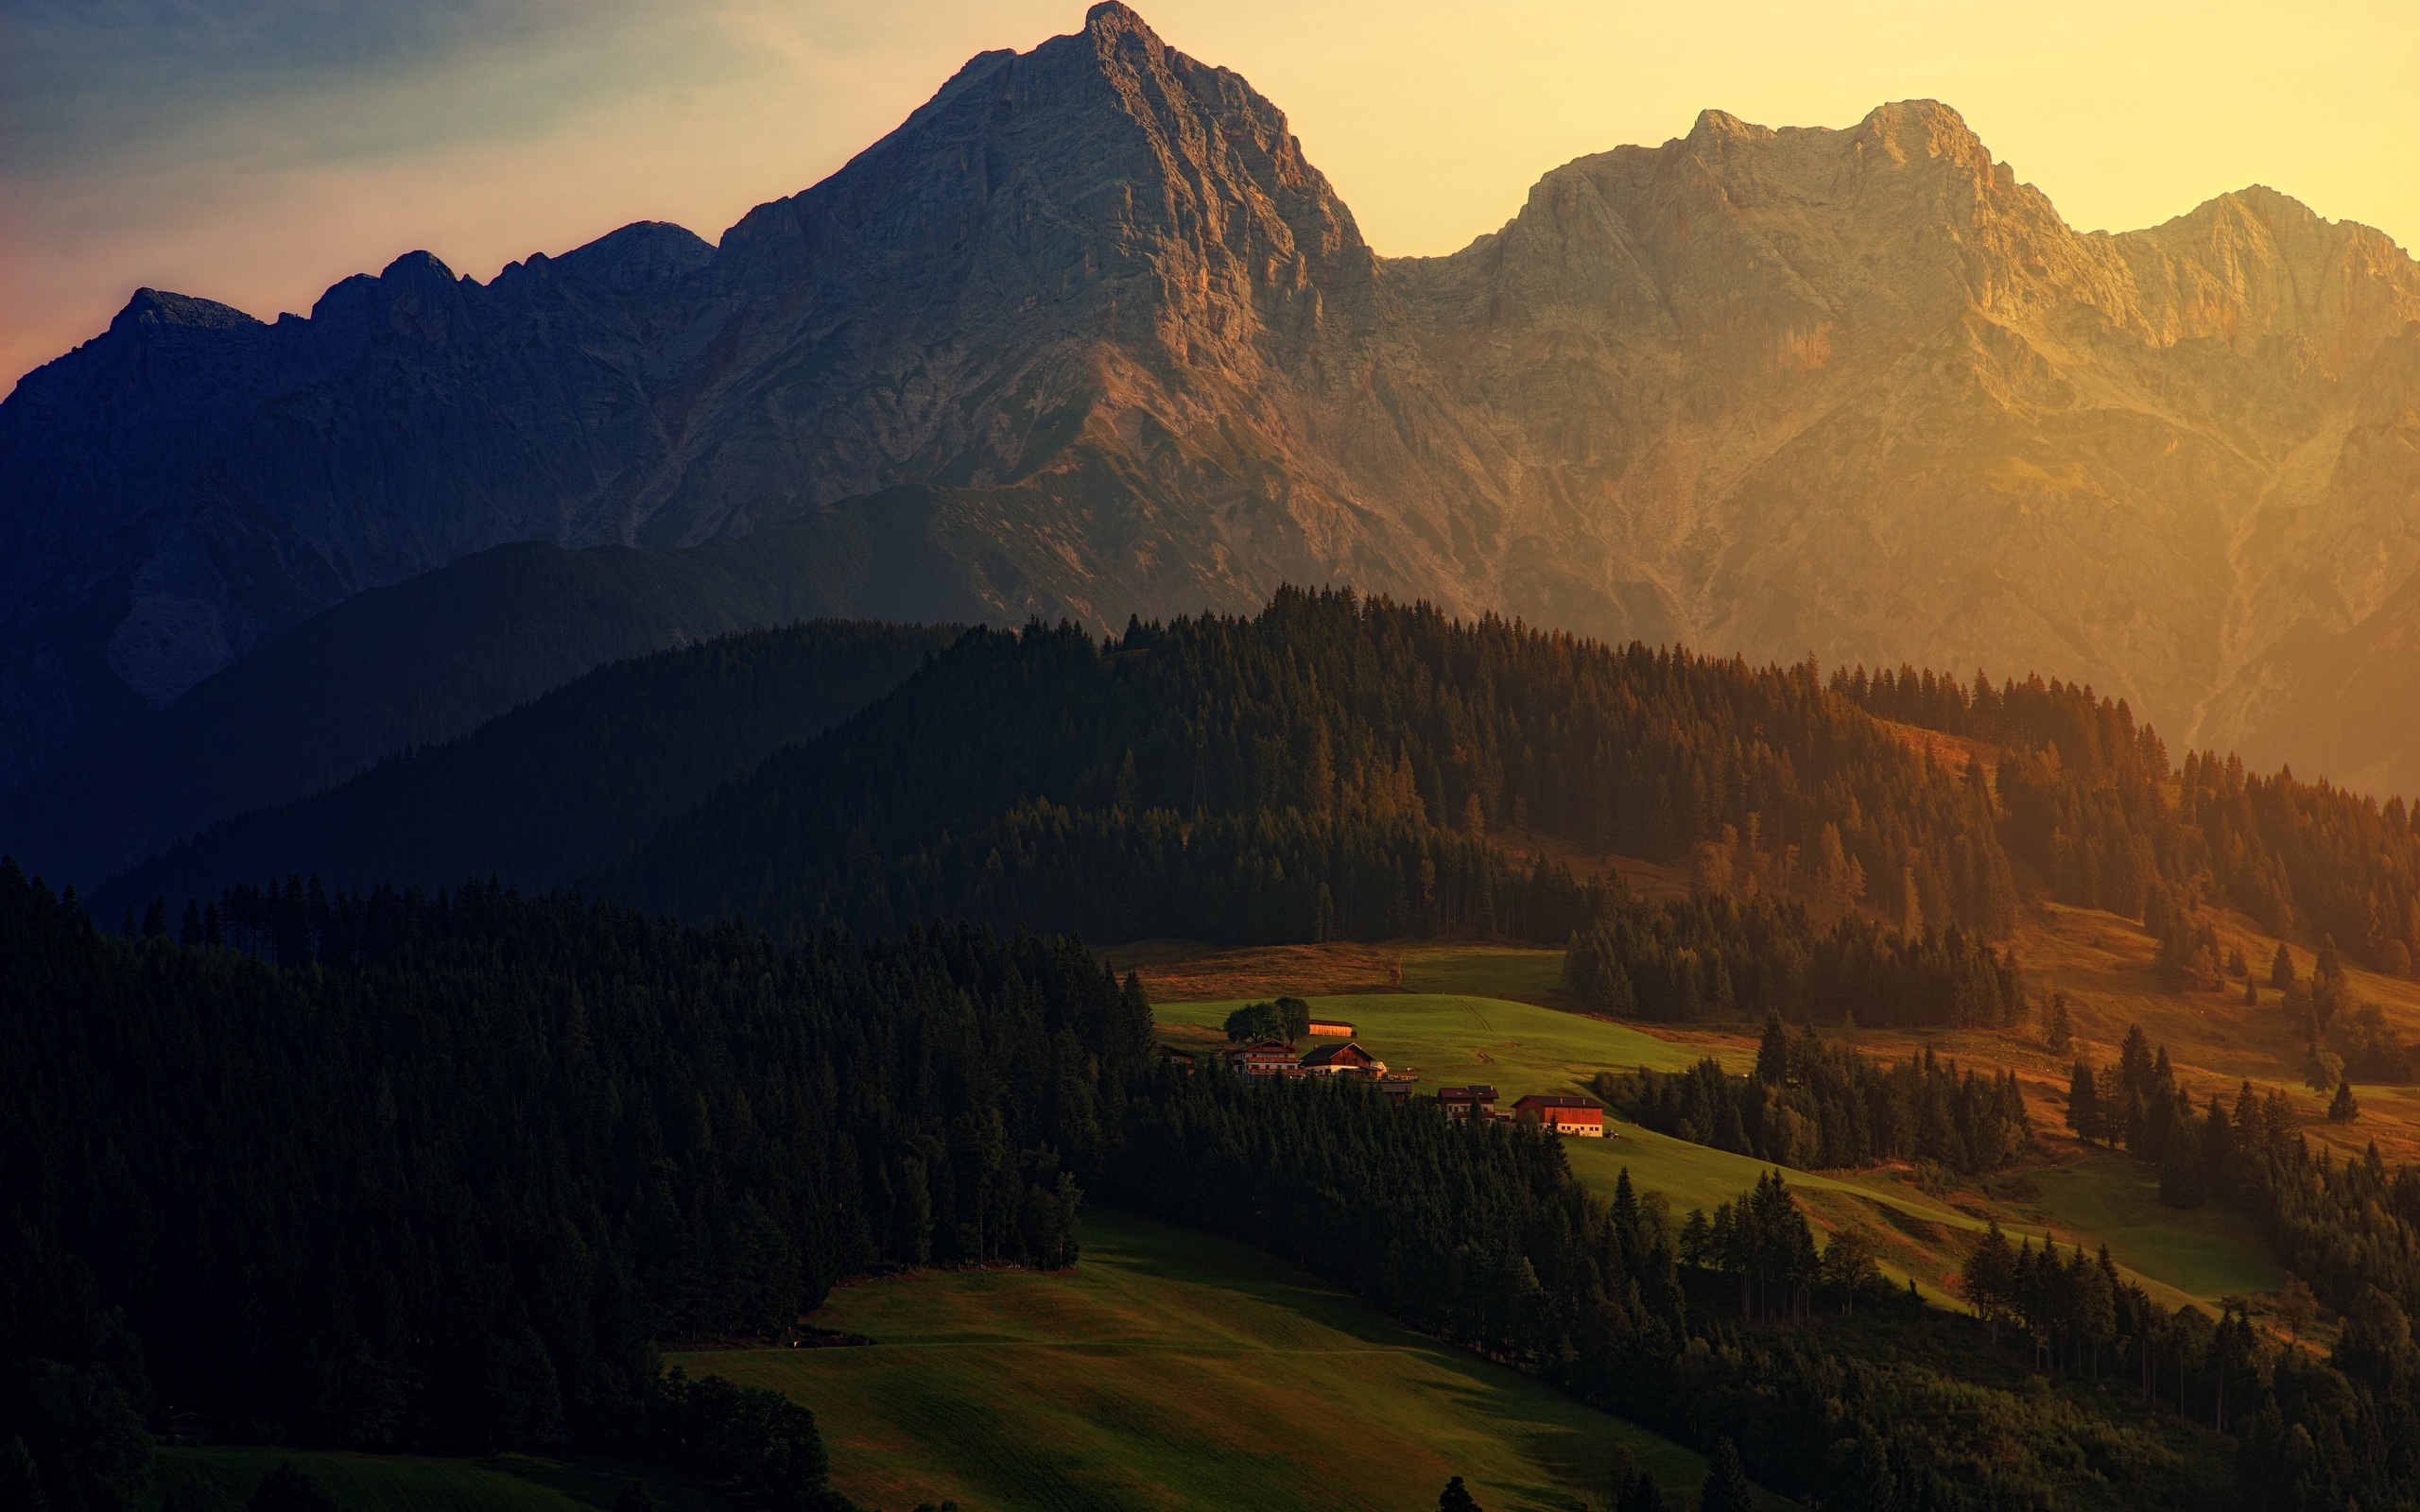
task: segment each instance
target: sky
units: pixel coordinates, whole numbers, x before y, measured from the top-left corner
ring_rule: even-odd
[[[307,310],[326,285],[419,249],[480,280],[535,250],[559,253],[634,219],[676,220],[712,240],[753,205],[806,188],[894,126],[977,50],[1032,45],[1082,25],[1081,0],[0,0],[0,385],[87,340],[143,285],[209,297],[265,318]],[[1436,0],[1148,0],[1136,8],[1173,46],[1239,72],[1279,105],[1381,253],[1447,252],[1509,219],[1541,173],[1582,154],[1679,136],[1709,106],[1764,125],[1848,126],[1887,99],[1944,99],[2079,229],[2131,230],[2256,181],[2420,247],[2420,3],[2043,0],[2017,8],[1877,0],[1445,4]]]

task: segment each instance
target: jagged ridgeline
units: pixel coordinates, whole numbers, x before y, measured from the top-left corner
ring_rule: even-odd
[[[2017,897],[1983,786],[1927,760],[1800,665],[1762,668],[1634,644],[1622,649],[1491,618],[1461,623],[1427,606],[1288,589],[1255,618],[1195,617],[1098,642],[1074,627],[971,633],[884,700],[819,740],[779,753],[712,798],[596,884],[637,906],[692,917],[736,914],[786,935],[838,922],[877,934],[940,916],[1111,938],[1164,935],[1269,942],[1478,931],[1561,943],[1599,906],[1563,867],[1514,861],[1485,840],[1501,829],[1578,850],[1674,858],[1729,828],[1752,830],[1775,856],[1831,845],[1928,919],[1996,936],[2013,925]]]
[[[862,948],[827,937],[788,952],[735,926],[687,930],[606,904],[472,887],[435,902],[389,891],[338,899],[320,916],[319,960],[281,968],[231,949],[112,937],[10,865],[0,865],[0,1367],[27,1356],[102,1373],[133,1395],[201,1408],[239,1437],[363,1447],[472,1448],[528,1442],[562,1422],[599,1441],[631,1428],[656,1367],[651,1341],[783,1334],[840,1276],[890,1264],[1071,1263],[1077,1202],[1117,1138],[1126,1088],[1149,1062],[1150,1007],[1076,944],[943,931]]]

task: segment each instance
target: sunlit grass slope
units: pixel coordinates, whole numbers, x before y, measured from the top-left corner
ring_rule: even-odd
[[[1977,1235],[1995,1218],[2014,1236],[2110,1246],[2115,1260],[2169,1306],[2271,1291],[2284,1280],[2248,1220],[2215,1204],[2185,1213],[2160,1206],[2149,1169],[2124,1156],[2103,1154],[2032,1171],[1994,1197],[1978,1189],[1928,1194],[1899,1170],[1839,1175],[1794,1171],[1790,1177],[1815,1221],[1827,1231],[1856,1226],[1876,1239],[1886,1272],[1941,1301],[1954,1300],[1953,1278]],[[1736,1025],[1672,1039],[1599,1018],[1468,993],[1409,992],[1313,997],[1314,1013],[1354,1022],[1362,1043],[1398,1071],[1416,1071],[1421,1091],[1477,1080],[1494,1084],[1506,1106],[1524,1092],[1582,1091],[1599,1070],[1681,1069],[1712,1053],[1736,1074],[1754,1059],[1750,1042]],[[1676,1214],[1723,1202],[1751,1188],[1770,1164],[1613,1121],[1614,1138],[1565,1142],[1575,1174],[1593,1188],[1609,1194],[1624,1166],[1641,1189],[1664,1193]],[[1512,989],[1538,981],[1541,953],[1474,948],[1440,954],[1434,976],[1485,987],[1495,971]],[[1167,1042],[1201,1050],[1224,1041],[1218,1027],[1237,1002],[1162,1004],[1154,1007]],[[1422,977],[1422,957],[1406,956],[1407,984]],[[1910,1043],[1875,1048],[1885,1056],[1913,1049]]]
[[[840,1288],[816,1322],[874,1337],[875,1347],[677,1355],[688,1368],[783,1390],[816,1412],[832,1452],[835,1484],[861,1503],[896,1509],[944,1497],[992,1512],[1124,1512],[1139,1507],[1229,1512],[1351,1509],[1389,1512],[1431,1505],[1449,1475],[1465,1475],[1488,1509],[1579,1509],[1622,1445],[1672,1488],[1694,1488],[1703,1470],[1697,1456],[1507,1369],[1411,1333],[1294,1267],[1245,1246],[1119,1211],[1087,1212],[1082,1260],[1071,1273],[931,1272]]]

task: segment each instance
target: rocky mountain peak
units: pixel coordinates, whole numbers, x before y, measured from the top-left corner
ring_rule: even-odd
[[[1451,257],[1380,261],[1272,103],[1238,76],[1170,48],[1130,7],[1111,2],[1031,50],[977,55],[897,128],[821,183],[750,212],[716,244],[649,222],[476,285],[422,252],[331,288],[308,318],[265,326],[210,301],[143,290],[102,338],[24,380],[0,417],[0,784],[56,756],[70,732],[160,698],[326,603],[508,540],[688,545],[785,522],[829,534],[836,610],[1016,620],[1248,608],[1280,582],[1337,582],[1590,632],[1769,656],[1919,662],[2081,677],[2184,735],[2213,689],[2303,622],[2342,626],[2420,578],[2409,466],[2420,271],[2390,240],[2255,185],[2145,232],[2080,235],[1941,101],[1899,100],[1845,128],[1767,128],[1709,109],[1679,138],[1582,157],[1544,175],[1514,219]]]
[[[110,324],[112,332],[146,327],[180,327],[199,330],[227,330],[262,324],[248,313],[210,300],[146,287],[138,289]]]

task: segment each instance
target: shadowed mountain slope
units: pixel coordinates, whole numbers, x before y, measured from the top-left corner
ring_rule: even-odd
[[[392,754],[445,743],[606,662],[752,628],[838,616],[930,622],[978,614],[983,607],[915,528],[938,507],[919,490],[880,496],[873,520],[852,510],[690,551],[652,552],[613,547],[570,551],[538,541],[491,549],[390,588],[365,593],[320,614],[193,688],[165,711],[112,734],[0,800],[0,849],[55,883],[92,886],[182,838],[248,810],[273,808],[343,782]],[[893,680],[915,665],[925,633],[908,629],[877,637],[898,643]]]
[[[824,621],[732,636],[604,666],[450,743],[392,757],[350,782],[296,802],[247,814],[215,826],[119,878],[94,900],[103,914],[159,896],[209,898],[243,881],[314,874],[328,887],[366,891],[382,883],[434,890],[500,876],[528,889],[562,887],[622,857],[710,792],[785,746],[811,738],[882,696],[956,638],[953,629]]]

